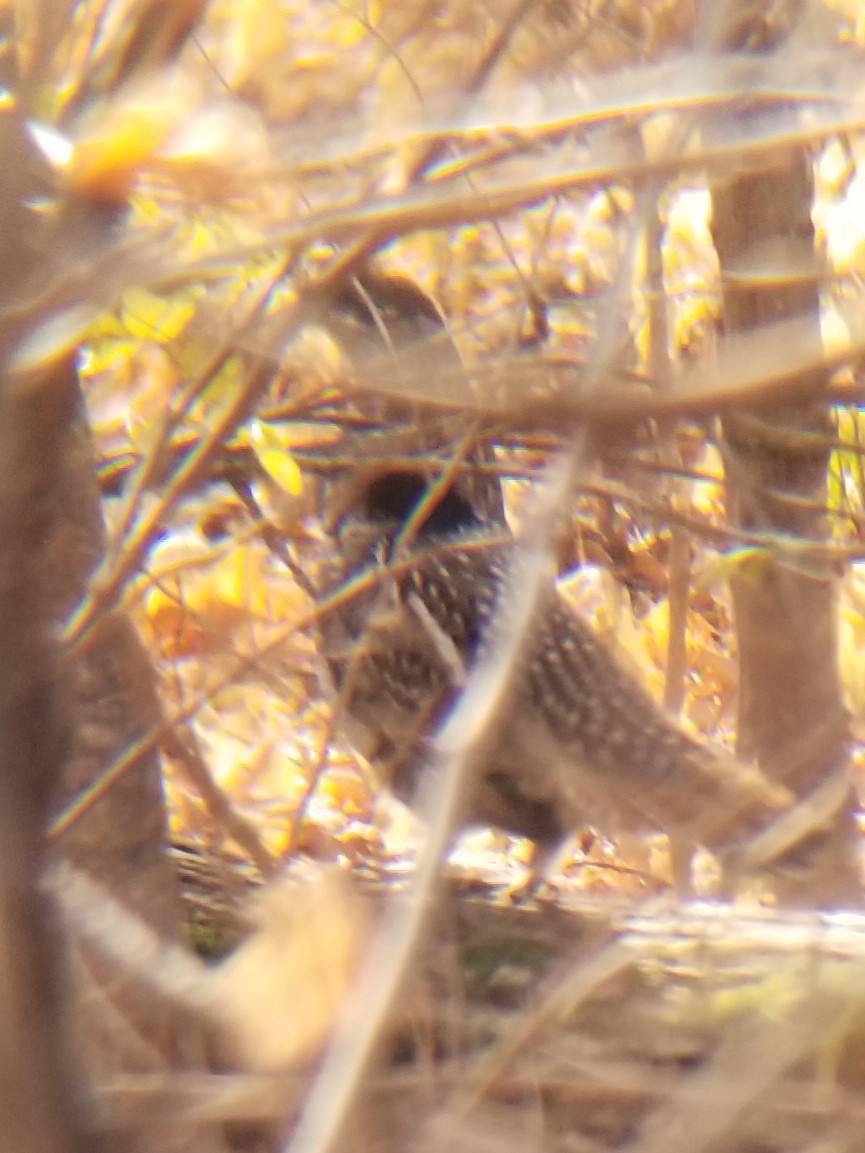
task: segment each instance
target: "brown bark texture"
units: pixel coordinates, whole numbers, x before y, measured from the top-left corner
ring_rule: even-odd
[[[739,750],[743,757],[756,759],[767,774],[789,786],[803,798],[845,762],[849,727],[842,702],[837,653],[837,580],[830,564],[797,564],[793,551],[782,548],[785,540],[825,541],[830,422],[827,404],[819,398],[730,411],[723,419],[729,515],[734,526],[776,538],[780,546],[757,565],[746,567],[732,582],[740,661]],[[730,336],[795,316],[820,347],[819,283],[811,209],[813,198],[812,158],[808,150],[781,144],[771,162],[756,170],[745,167],[713,181],[713,231],[723,279],[724,327]],[[847,809],[838,814],[831,829],[821,828],[777,865],[780,896],[809,905],[862,900],[854,857],[852,818]],[[760,4],[748,8],[753,27],[747,48],[761,52],[773,47],[759,21]],[[741,42],[741,21],[736,25],[737,45]],[[757,115],[746,108],[741,116]]]
[[[129,621],[120,614],[105,615],[75,651],[63,652],[59,640],[66,617],[84,596],[105,544],[92,452],[72,354],[47,363],[25,377],[11,368],[10,353],[38,320],[38,303],[27,313],[19,310],[51,284],[55,253],[75,254],[76,222],[86,217],[88,244],[100,222],[91,211],[70,206],[51,231],[26,204],[45,191],[44,171],[26,134],[22,111],[10,110],[0,120],[4,164],[0,176],[0,305],[0,657],[0,1153],[56,1153],[94,1147],[99,1121],[86,1113],[87,1083],[114,1073],[156,1072],[199,1063],[199,1031],[150,989],[123,977],[72,932],[65,931],[40,886],[46,865],[59,856],[84,870],[163,938],[179,939],[181,920],[176,878],[165,852],[166,828],[159,757],[152,751],[138,758],[118,781],[51,845],[45,835],[51,819],[157,722],[158,711],[148,662]],[[110,1135],[111,1147],[144,1151],[199,1148],[197,1134],[153,1121],[144,1132]]]

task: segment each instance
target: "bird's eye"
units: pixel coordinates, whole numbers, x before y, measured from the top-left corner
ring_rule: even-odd
[[[366,499],[366,511],[370,520],[383,523],[396,521],[401,524],[405,522],[426,494],[428,486],[421,474],[410,472],[391,472],[378,477],[368,489]],[[470,502],[451,487],[430,511],[419,531],[421,536],[443,536],[476,526],[481,523]]]
[[[403,522],[408,518],[425,493],[426,485],[423,477],[416,473],[408,472],[391,472],[378,477],[370,486],[366,495],[366,512],[370,520],[384,522],[394,521]]]

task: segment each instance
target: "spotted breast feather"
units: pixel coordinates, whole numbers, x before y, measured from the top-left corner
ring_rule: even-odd
[[[786,792],[729,756],[690,737],[665,714],[586,622],[568,606],[551,580],[541,596],[503,708],[498,710],[490,740],[466,792],[465,823],[489,823],[550,846],[588,821],[610,832],[664,830],[688,844],[719,848],[767,823],[788,798]],[[371,734],[373,751],[393,766],[391,781],[397,794],[410,799],[423,763],[423,737],[436,725],[461,689],[466,676],[508,624],[500,610],[501,592],[522,560],[518,546],[508,539],[503,524],[484,522],[455,488],[430,509],[411,545],[401,549],[400,534],[429,491],[420,475],[389,473],[374,482],[341,531],[344,575],[376,565],[382,574],[328,626],[328,657],[346,709]]]

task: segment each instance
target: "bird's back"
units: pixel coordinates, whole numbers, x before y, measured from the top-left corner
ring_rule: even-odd
[[[687,843],[719,847],[768,821],[787,796],[754,771],[683,732],[614,656],[609,647],[561,597],[552,579],[540,596],[505,697],[493,715],[484,754],[466,790],[464,822],[492,824],[549,845],[588,822],[611,832],[665,830]],[[388,477],[383,479],[373,504],[384,505],[387,516],[369,515],[353,526],[356,540],[367,540],[351,559],[351,568],[378,567],[382,578],[342,615],[343,651],[329,657],[348,712],[365,725],[393,766],[391,784],[399,796],[410,799],[424,762],[424,736],[437,724],[463,687],[467,674],[495,648],[495,641],[509,625],[501,592],[519,587],[520,550],[499,524],[484,524],[459,502],[430,517],[406,551],[395,547],[405,520],[406,491],[389,503]]]

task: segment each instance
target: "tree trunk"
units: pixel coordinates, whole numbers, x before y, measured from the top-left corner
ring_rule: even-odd
[[[837,655],[837,587],[830,565],[797,566],[775,556],[740,573],[732,582],[740,661],[739,746],[742,756],[756,759],[764,771],[803,798],[846,761],[848,726],[842,702]],[[780,144],[776,155],[758,171],[745,168],[712,185],[713,230],[723,278],[724,328],[730,335],[794,316],[820,340],[819,281],[809,273],[817,266],[811,210],[813,195],[812,158],[807,150]],[[825,538],[830,422],[826,404],[820,400],[729,412],[723,421],[727,468],[728,514],[733,525],[747,531],[818,541]],[[776,889],[782,899],[811,905],[861,901],[861,887],[855,862],[852,817],[849,804],[828,829],[820,829],[776,863]],[[732,22],[737,42],[717,45],[763,51],[771,47],[759,19],[759,5],[750,5],[748,27]],[[769,265],[777,258],[801,275],[784,276]]]
[[[69,730],[69,712],[62,693],[60,648],[53,639],[41,592],[40,559],[32,545],[45,527],[45,493],[54,486],[56,452],[61,427],[39,393],[13,397],[13,384],[5,374],[0,381],[0,1119],[0,1153],[72,1153],[83,1148],[63,1005],[68,987],[59,958],[57,926],[39,884],[45,862],[45,828],[63,761],[64,746]]]
[[[111,225],[85,206],[69,205],[49,238],[44,220],[26,206],[47,190],[37,154],[26,136],[21,104],[0,117],[4,162],[0,183],[0,508],[0,1153],[74,1153],[93,1146],[75,1077],[102,1078],[110,1073],[161,1072],[197,1064],[202,1047],[198,1031],[152,990],[127,981],[71,933],[62,933],[40,883],[48,856],[60,856],[78,865],[163,938],[180,940],[181,918],[176,876],[166,854],[166,824],[158,753],[145,754],[51,846],[45,830],[60,806],[95,780],[156,722],[157,712],[151,669],[129,621],[117,613],[98,622],[80,651],[62,653],[56,639],[68,614],[87,593],[90,577],[103,552],[104,534],[90,442],[72,354],[47,362],[26,376],[10,367],[17,342],[27,334],[13,307],[38,298],[53,276],[47,253],[62,251],[72,264],[77,242]],[[189,1150],[201,1148],[198,1134],[153,1119],[146,1132],[130,1133],[123,1150]],[[75,1065],[66,1056],[74,1045]],[[207,1150],[219,1148],[208,1136]]]

